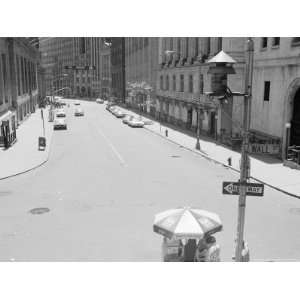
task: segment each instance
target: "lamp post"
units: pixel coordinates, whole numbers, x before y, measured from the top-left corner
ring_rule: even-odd
[[[248,38],[246,44],[245,61],[246,59],[245,70],[245,88],[244,93],[231,92],[227,85],[227,74],[236,74],[232,66],[235,62],[232,58],[222,51],[210,60],[208,63],[212,65],[210,68],[209,73],[216,75],[215,79],[218,79],[212,84],[215,90],[211,93],[207,93],[213,96],[219,96],[219,101],[234,96],[244,96],[243,131],[243,140],[241,153],[240,176],[239,202],[238,207],[237,238],[235,253],[235,258],[237,262],[242,261],[242,254],[244,238],[245,209],[246,205],[246,198],[247,184],[250,174],[250,168],[248,151],[250,120],[251,106],[252,88],[253,66],[254,43],[252,39]]]

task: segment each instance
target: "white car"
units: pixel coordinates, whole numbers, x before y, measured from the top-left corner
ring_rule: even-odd
[[[67,129],[66,116],[66,114],[62,111],[58,112],[56,112],[54,120],[54,130],[57,129]]]
[[[74,114],[74,116],[84,116],[84,110],[80,107],[76,107]]]
[[[117,109],[115,110],[114,110],[113,114],[118,118],[122,118],[126,115],[125,114],[122,110],[118,109]]]
[[[114,106],[112,107],[110,107],[109,110],[113,115],[115,111],[118,110],[118,107]]]
[[[104,102],[104,100],[100,98],[97,98],[96,101],[96,103],[103,104]]]
[[[123,118],[122,122],[125,124],[128,124],[129,120],[130,120],[135,117],[132,115],[127,115]]]
[[[141,128],[144,127],[144,122],[134,117],[130,119],[127,124],[131,127],[136,127],[137,129],[137,127]]]

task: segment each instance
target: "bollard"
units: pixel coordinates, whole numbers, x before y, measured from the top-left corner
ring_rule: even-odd
[[[228,165],[231,166],[232,166],[232,158],[230,157],[226,160],[228,160]]]
[[[165,132],[165,136],[168,137],[168,130],[166,128]]]

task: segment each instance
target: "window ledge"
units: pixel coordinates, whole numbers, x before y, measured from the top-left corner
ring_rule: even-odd
[[[267,51],[267,47],[261,47],[260,51]]]
[[[270,48],[275,49],[279,49],[280,47],[280,45],[274,45]]]

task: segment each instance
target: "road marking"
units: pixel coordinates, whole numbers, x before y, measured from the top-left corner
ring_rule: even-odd
[[[112,150],[119,160],[122,166],[123,165],[124,167],[127,166],[125,161],[112,143],[101,130],[97,127],[95,127],[98,132],[106,141]]]

